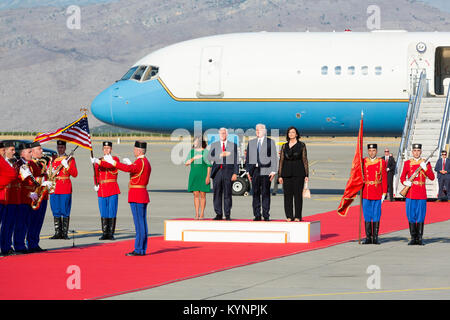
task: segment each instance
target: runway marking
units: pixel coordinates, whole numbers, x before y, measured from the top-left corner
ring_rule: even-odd
[[[95,231],[76,231],[75,233],[76,237],[78,235],[97,234],[102,234],[102,230],[99,230]],[[40,237],[40,239],[48,239],[53,236],[52,235],[48,236]],[[124,231],[122,230],[116,229],[115,234],[120,231]],[[70,238],[72,235],[72,233],[70,232],[68,234]]]
[[[450,287],[442,287],[438,288],[422,288],[408,289],[386,290],[363,291],[359,292],[342,292],[332,293],[310,294],[294,295],[288,296],[268,297],[260,298],[244,299],[247,300],[263,300],[286,299],[292,298],[313,297],[329,296],[348,295],[372,294],[391,293],[413,292],[428,291],[439,291],[450,290]]]
[[[320,201],[331,201],[329,202],[339,201],[343,198],[341,197],[328,197],[326,198],[320,198],[318,199],[314,198],[311,200]]]

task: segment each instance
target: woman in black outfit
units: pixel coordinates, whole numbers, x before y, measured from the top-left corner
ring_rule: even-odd
[[[308,181],[308,176],[309,172],[306,145],[299,140],[300,136],[298,131],[295,127],[291,127],[287,130],[287,134],[286,138],[288,142],[283,145],[281,149],[278,176],[279,174],[279,183],[283,184],[284,200],[284,207],[287,221],[292,221],[294,218],[296,222],[302,220],[302,213],[303,193],[304,183]],[[293,210],[293,201],[295,205],[295,217]]]

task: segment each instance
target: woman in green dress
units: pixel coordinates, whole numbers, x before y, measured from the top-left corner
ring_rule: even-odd
[[[204,212],[206,205],[206,193],[210,191],[210,179],[211,165],[208,161],[207,157],[208,153],[206,149],[206,143],[202,137],[195,137],[193,143],[193,147],[190,152],[185,163],[186,166],[191,166],[188,185],[188,192],[193,192],[194,196],[195,215],[195,219],[204,219]],[[199,208],[201,209],[200,214],[199,213]]]

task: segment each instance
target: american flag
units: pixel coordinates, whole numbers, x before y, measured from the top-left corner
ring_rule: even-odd
[[[39,134],[35,137],[34,141],[38,141],[43,144],[51,140],[56,139],[61,140],[78,145],[88,150],[92,150],[91,138],[89,128],[88,122],[87,115],[83,115],[83,116],[74,122],[64,127],[60,128],[55,131]]]

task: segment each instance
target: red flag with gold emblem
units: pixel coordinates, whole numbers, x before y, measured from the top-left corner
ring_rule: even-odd
[[[358,137],[355,154],[353,159],[352,166],[349,179],[346,186],[342,199],[337,210],[338,214],[345,217],[347,213],[351,204],[356,197],[357,193],[360,191],[364,184],[363,171],[362,172],[363,150],[363,118],[361,114],[360,127]]]

